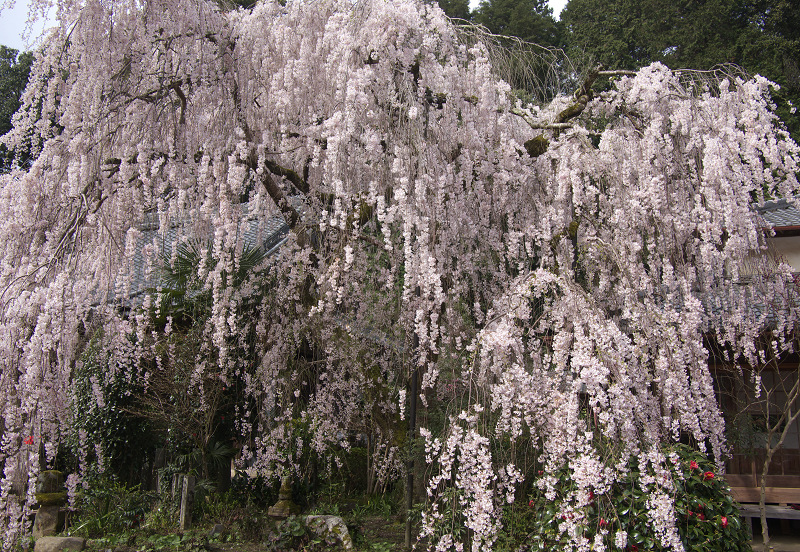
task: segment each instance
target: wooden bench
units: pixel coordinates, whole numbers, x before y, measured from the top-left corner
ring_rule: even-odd
[[[800,511],[789,506],[793,504],[800,504],[800,476],[792,476],[776,475],[767,477],[765,492],[765,510],[766,518],[789,520],[800,520]],[[728,474],[724,476],[731,489],[731,495],[739,504],[740,515],[746,519],[752,536],[752,519],[761,517],[761,511],[759,505],[761,494],[761,488],[757,484],[756,478],[752,475]]]

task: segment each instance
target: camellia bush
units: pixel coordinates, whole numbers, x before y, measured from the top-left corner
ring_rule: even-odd
[[[527,516],[528,541],[532,550],[561,550],[569,544],[568,533],[563,530],[563,525],[572,525],[578,528],[587,546],[594,549],[647,550],[662,550],[662,542],[651,521],[650,510],[651,491],[655,488],[670,488],[680,541],[686,550],[745,552],[751,550],[749,532],[730,494],[729,488],[719,476],[715,465],[702,455],[686,446],[680,445],[665,453],[668,459],[662,470],[639,471],[637,459],[632,459],[625,475],[606,489],[592,490],[576,504],[572,499],[573,491],[577,486],[572,479],[574,472],[567,466],[554,476],[559,480],[553,490],[544,475],[535,483],[542,488],[537,488],[529,502],[529,512]]]
[[[0,518],[7,550],[25,533],[38,466],[54,464],[64,441],[73,442],[70,397],[76,365],[92,337],[113,378],[138,377],[143,386],[189,361],[181,351],[195,350],[192,399],[199,409],[213,408],[210,393],[221,388],[234,420],[226,420],[226,436],[239,442],[243,462],[264,473],[308,475],[311,455],[334,462],[361,438],[375,478],[396,478],[419,419],[429,468],[422,535],[436,550],[491,549],[503,524],[503,505],[530,499],[518,490],[533,481],[549,497],[569,487],[558,503],[557,539],[564,550],[585,550],[589,518],[578,514],[590,496],[610,496],[638,470],[642,510],[658,546],[682,551],[685,516],[674,478],[641,477],[673,470],[663,445],[684,439],[721,465],[725,453],[724,430],[709,371],[707,343],[713,341],[733,364],[754,365],[791,350],[799,301],[790,268],[767,256],[764,226],[752,204],[798,193],[798,147],[778,125],[768,100],[769,81],[728,72],[673,72],[658,63],[634,73],[575,68],[555,52],[541,52],[551,67],[529,70],[481,30],[458,28],[436,6],[416,0],[261,1],[247,11],[200,0],[58,1],[59,23],[38,52],[13,130],[2,138],[9,149],[30,152],[33,162],[0,176],[0,412],[2,416]],[[207,299],[203,318],[180,315],[160,274],[189,245],[198,251],[191,287]],[[242,254],[270,237],[275,217],[283,217],[289,234],[235,286],[227,285],[242,263]],[[525,440],[543,474],[531,473],[513,444]],[[31,435],[42,448],[25,445]]]

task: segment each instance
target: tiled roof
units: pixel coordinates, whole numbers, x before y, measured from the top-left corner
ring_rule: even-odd
[[[766,202],[755,207],[756,211],[764,218],[764,220],[777,230],[784,228],[800,228],[800,210],[796,204],[785,199],[780,199]]]
[[[183,233],[185,221],[171,225],[163,235],[159,231],[158,218],[154,215],[146,216],[145,223],[139,227],[141,233],[137,242],[136,249],[130,271],[129,285],[117,290],[116,297],[127,297],[122,301],[129,306],[139,303],[139,298],[151,290],[156,289],[164,284],[160,271],[152,269],[163,261],[160,260],[171,257],[173,245],[177,243]],[[243,215],[239,221],[238,231],[245,247],[259,247],[268,256],[276,252],[280,246],[286,239],[290,229],[281,215],[275,215],[264,219],[253,213],[248,213],[247,205],[243,205]],[[298,209],[303,210],[303,205],[295,205]],[[198,240],[203,240],[203,236],[196,236]],[[210,234],[204,238],[211,240]]]

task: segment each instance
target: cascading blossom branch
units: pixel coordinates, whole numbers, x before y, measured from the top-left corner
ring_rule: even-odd
[[[769,104],[765,79],[728,79],[706,84],[656,64],[616,83],[614,89],[588,104],[585,123],[564,133],[532,166],[546,221],[531,220],[525,234],[539,237],[540,267],[520,275],[496,301],[471,349],[474,353],[467,368],[477,396],[485,395],[488,408],[483,424],[492,428],[493,437],[519,439],[530,435],[541,453],[538,460],[552,474],[567,466],[574,490],[566,496],[555,495],[561,481],[546,475],[537,482],[552,500],[559,500],[563,510],[562,535],[576,551],[590,546],[580,522],[589,497],[606,492],[609,484],[622,478],[631,458],[656,473],[665,472],[663,445],[688,436],[721,463],[725,450],[722,419],[715,398],[704,339],[710,338],[754,366],[763,358],[757,339],[764,330],[785,338],[775,342],[775,355],[793,351],[790,337],[797,329],[799,296],[789,268],[770,259],[764,246],[764,225],[749,206],[768,197],[793,197],[797,192],[798,148],[777,125]],[[671,478],[641,478],[642,491],[652,493],[647,505],[653,529],[665,547],[681,550],[671,498]],[[444,446],[441,455],[449,459],[457,448]],[[433,479],[432,491],[442,483]]]
[[[474,550],[491,548],[502,522],[500,511],[526,476],[493,445],[499,439],[533,438],[547,479],[567,465],[579,490],[565,500],[563,532],[576,548],[582,546],[581,511],[589,492],[602,493],[632,456],[658,470],[661,444],[687,434],[720,460],[725,445],[702,340],[709,336],[755,364],[759,358],[758,337],[768,322],[783,345],[797,320],[795,287],[785,267],[763,262],[764,228],[749,206],[755,201],[797,194],[798,149],[769,112],[767,81],[679,74],[657,64],[615,81],[572,117],[560,117],[575,98],[557,97],[550,106],[525,105],[491,61],[499,58],[483,34],[456,28],[438,8],[417,0],[261,1],[249,10],[225,11],[205,0],[57,1],[60,24],[39,52],[12,131],[2,140],[13,149],[33,152],[32,164],[0,176],[0,413],[2,420],[0,511],[7,549],[23,534],[39,452],[23,442],[29,434],[44,442],[45,462],[53,462],[73,420],[69,400],[74,367],[100,327],[110,377],[148,379],[179,359],[165,344],[175,329],[155,323],[165,305],[157,277],[165,256],[173,267],[181,245],[200,244],[195,289],[210,296],[209,317],[197,331],[199,358],[191,376],[204,409],[212,382],[243,389],[235,428],[255,466],[300,470],[298,455],[346,449],[348,431],[373,433],[379,474],[398,469],[392,433],[409,411],[397,405],[409,376],[421,374],[423,404],[448,394],[464,413],[454,412],[445,434],[429,436],[428,458],[443,470],[430,481],[431,512],[426,526],[439,550],[463,547],[466,533]],[[246,249],[242,220],[256,220],[263,238],[270,218],[281,215],[292,232],[251,278],[231,287]],[[668,488],[654,490],[651,516],[665,545],[679,546],[667,508]],[[755,313],[752,304],[774,293],[787,298],[776,311]],[[441,531],[436,519],[458,519],[469,532]],[[457,515],[443,511],[455,489]],[[82,464],[94,443],[80,442]],[[292,433],[299,424],[309,429],[308,437]],[[760,286],[742,286],[744,275]]]

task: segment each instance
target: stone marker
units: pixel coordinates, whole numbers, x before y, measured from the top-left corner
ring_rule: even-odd
[[[281,486],[279,492],[279,499],[276,504],[268,508],[268,515],[277,518],[285,518],[291,515],[299,514],[300,507],[291,500],[292,493],[289,475],[283,477]]]
[[[55,470],[48,470],[40,473],[37,479],[35,491],[35,497],[39,507],[34,520],[33,533],[34,540],[42,537],[55,535],[63,528],[64,518],[61,508],[67,501],[67,494],[64,488],[64,477],[62,472]]]
[[[183,482],[181,494],[179,520],[179,527],[181,531],[184,531],[190,529],[192,524],[191,513],[194,496],[195,480],[195,476],[185,475],[182,476]]]
[[[35,544],[34,552],[79,552],[83,550],[85,546],[85,539],[77,537],[60,537],[46,536],[38,539]]]
[[[166,457],[165,450],[163,447],[156,449],[153,463],[151,476],[153,480],[153,486],[157,494],[161,495],[165,491],[162,487],[162,471],[166,465]]]
[[[62,529],[63,523],[63,515],[62,517],[60,506],[56,505],[49,505],[47,506],[40,506],[35,517],[32,533],[34,539],[38,539],[54,535]]]
[[[346,525],[344,521],[341,517],[332,515],[309,515],[304,518],[305,524],[312,532],[324,539],[327,544],[332,545],[338,544],[345,550],[349,551],[353,550],[353,544]]]
[[[221,536],[224,533],[225,529],[224,524],[216,523],[209,532],[208,536],[209,538],[213,538]]]

